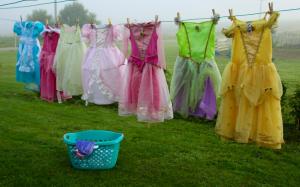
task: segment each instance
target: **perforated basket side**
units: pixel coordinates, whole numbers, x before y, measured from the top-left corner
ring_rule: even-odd
[[[81,159],[82,158],[78,158],[75,154],[75,146],[71,145],[68,146],[68,151],[70,160],[73,167],[79,169],[110,169],[114,167],[117,161],[119,150],[119,148],[120,144],[113,144],[115,145],[100,146],[96,149],[94,149],[93,153],[90,155]]]

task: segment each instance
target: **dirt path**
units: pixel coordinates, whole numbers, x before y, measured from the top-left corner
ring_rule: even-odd
[[[16,48],[14,47],[8,47],[6,48],[0,48],[0,51],[7,51],[16,50]]]

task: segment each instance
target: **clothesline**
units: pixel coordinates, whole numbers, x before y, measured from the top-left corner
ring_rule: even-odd
[[[211,17],[202,17],[198,18],[193,18],[185,19],[181,19],[181,21],[187,21],[204,20],[209,20],[213,18]],[[267,12],[257,12],[255,13],[239,14],[238,14],[234,16],[241,17],[250,16],[264,14]],[[299,8],[284,9],[276,10],[279,12],[283,12],[298,11],[300,10],[300,6]],[[11,21],[14,22],[18,20],[15,20],[7,18],[0,18],[0,20],[9,21]],[[169,23],[174,22],[174,20],[161,20],[162,23]],[[228,18],[228,16],[220,16],[219,18],[221,19],[226,18]],[[65,0],[63,1],[57,1],[60,2],[65,2],[70,0]],[[122,25],[126,23],[120,23],[116,25]],[[1,7],[0,9],[2,9]]]
[[[193,18],[185,19],[181,19],[181,21],[187,21],[204,20],[209,20],[213,18],[211,17],[203,17],[199,18]],[[264,14],[267,12],[257,12],[255,13],[239,14],[238,14],[234,16],[241,17],[256,15]],[[284,12],[295,11],[300,10],[300,6],[299,8],[295,8],[287,9],[275,10],[278,12]],[[170,22],[174,22],[174,20],[161,20],[161,22],[165,22],[166,23]],[[228,16],[220,16],[219,19],[228,18]],[[124,24],[125,23],[120,23],[120,25]]]
[[[18,1],[8,3],[0,4],[1,8],[3,6],[14,5],[12,4],[17,4],[28,1],[29,0],[20,0]],[[33,0],[30,0],[31,1]],[[37,0],[35,0],[35,1],[36,1]]]
[[[0,9],[15,9],[22,8],[33,7],[42,5],[55,4],[67,2],[71,2],[76,0],[62,0],[60,1],[55,1],[57,2],[53,1],[49,2],[41,3],[30,5],[19,6],[11,7],[0,7]],[[20,2],[22,2],[21,0]]]

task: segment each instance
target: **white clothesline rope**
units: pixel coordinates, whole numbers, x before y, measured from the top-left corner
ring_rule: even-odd
[[[205,20],[209,20],[213,19],[213,15],[212,17],[206,17],[194,18],[184,19],[180,19],[180,21],[190,21]],[[266,14],[268,12],[258,12],[254,13],[240,14],[238,14],[233,16],[240,17],[256,15]],[[285,9],[275,10],[278,12],[285,12],[296,11],[300,11],[300,7],[298,8]],[[175,22],[174,18],[173,20],[162,20],[159,22],[166,23],[170,23]],[[217,18],[222,19],[227,18],[230,16],[220,16]],[[120,23],[117,25],[123,25],[127,23],[125,23]]]
[[[33,4],[29,5],[19,6],[10,7],[6,7],[8,5],[3,5],[4,7],[0,6],[1,11],[2,10],[17,9],[30,7],[34,7],[43,5],[56,4],[68,2],[73,2],[77,0],[62,0],[60,1],[54,1],[42,3]],[[20,2],[15,2],[17,3],[24,2],[26,1],[18,1]]]
[[[199,17],[201,18],[196,18],[182,19],[179,21],[190,21],[205,20],[209,20],[213,18],[214,17]],[[254,13],[240,14],[238,14],[234,16],[240,17],[256,15],[264,14],[267,12],[258,12]],[[285,12],[296,11],[300,11],[300,8],[293,8],[289,9],[285,9],[277,10],[277,12]],[[19,20],[15,20],[7,18],[0,18],[0,20],[6,21],[10,21],[14,22]],[[174,18],[173,20],[162,20],[159,22],[166,23],[170,23],[175,22]],[[222,19],[227,18],[230,16],[220,16],[219,19]],[[116,24],[119,25],[123,25],[127,23],[118,23],[120,24]],[[67,2],[65,1],[60,1],[63,2]]]

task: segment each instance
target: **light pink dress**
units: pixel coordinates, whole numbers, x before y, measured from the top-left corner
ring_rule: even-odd
[[[127,54],[129,42],[131,43],[131,54],[128,60],[125,71],[125,81],[122,93],[122,97],[119,103],[119,115],[126,115],[137,114],[138,121],[149,122],[162,122],[166,119],[173,119],[173,114],[172,105],[170,99],[169,91],[164,72],[166,65],[162,40],[162,34],[160,28],[160,23],[152,22],[147,23],[133,24],[127,24],[124,30],[124,53]]]
[[[120,30],[120,26],[106,26],[100,29],[96,29],[95,25],[87,24],[82,27],[82,35],[86,40],[89,45],[83,64],[82,69],[83,88],[84,92],[82,99],[86,101],[86,106],[88,103],[92,103],[100,105],[111,104],[119,101],[121,91],[123,75],[122,70],[122,65],[124,61],[124,56],[115,43],[116,41],[120,40],[121,34]]]

